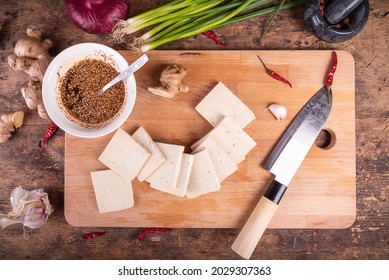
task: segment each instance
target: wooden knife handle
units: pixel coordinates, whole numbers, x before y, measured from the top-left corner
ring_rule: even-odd
[[[286,190],[286,186],[274,180],[269,187],[258,203],[240,232],[238,236],[234,242],[231,247],[237,254],[246,259],[250,258],[259,241],[277,209],[278,205],[283,195]]]

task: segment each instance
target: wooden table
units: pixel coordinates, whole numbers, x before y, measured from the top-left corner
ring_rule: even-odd
[[[18,186],[30,189],[41,188],[48,192],[51,203],[55,210],[45,225],[37,230],[26,229],[25,235],[21,225],[14,225],[0,232],[0,259],[235,259],[240,258],[225,244],[232,244],[239,231],[238,229],[175,229],[170,233],[157,233],[147,236],[141,244],[133,243],[142,228],[80,228],[69,225],[64,217],[64,134],[61,130],[42,150],[37,145],[49,122],[42,119],[33,111],[28,109],[19,91],[26,81],[26,75],[14,71],[8,66],[7,57],[19,37],[23,35],[28,25],[35,24],[43,28],[45,37],[53,39],[54,45],[49,51],[53,57],[67,47],[84,42],[102,43],[121,50],[126,46],[111,43],[106,36],[88,34],[75,27],[68,18],[62,1],[12,1],[0,0],[0,22],[4,24],[0,36],[0,113],[23,109],[26,113],[24,126],[7,142],[0,145],[0,212],[5,213],[10,210],[9,197],[13,189]],[[387,199],[389,191],[388,145],[389,105],[388,66],[389,23],[388,18],[389,4],[385,1],[370,0],[370,18],[364,30],[355,38],[343,43],[331,44],[320,41],[307,30],[303,18],[303,7],[281,12],[260,45],[258,41],[263,27],[269,16],[250,20],[216,30],[218,36],[228,44],[223,48],[201,35],[164,45],[159,49],[193,49],[204,50],[208,49],[249,50],[255,49],[272,50],[280,49],[309,50],[334,49],[349,51],[355,58],[356,90],[356,141],[357,219],[350,228],[333,230],[268,229],[251,258],[256,259],[389,259],[389,203]],[[131,14],[137,14],[167,1],[139,1],[133,0]],[[91,240],[78,240],[84,232],[107,230],[107,235]]]

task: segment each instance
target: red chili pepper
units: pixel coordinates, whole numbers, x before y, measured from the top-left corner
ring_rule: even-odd
[[[39,144],[38,144],[40,148],[43,148],[46,142],[55,134],[58,129],[58,127],[53,121],[47,128],[43,137],[39,142]]]
[[[157,231],[162,232],[171,232],[171,230],[170,229],[162,228],[149,228],[144,230],[138,235],[137,239],[140,241],[142,241],[145,237],[147,234],[157,232]]]
[[[320,13],[323,18],[324,15],[324,11],[326,4],[326,0],[320,0]]]
[[[346,26],[351,30],[353,31],[354,30],[352,26],[350,24],[350,20],[349,16],[346,17],[337,24],[332,26],[338,29],[342,29],[345,25]]]
[[[354,31],[354,30],[350,23],[350,17],[349,16],[345,17],[341,22],[342,22],[342,25],[346,25],[350,30]]]
[[[292,84],[286,79],[281,76],[272,70],[268,68],[259,56],[257,54],[257,56],[265,68],[268,75],[275,79],[283,82],[287,84],[292,88]]]
[[[92,232],[90,233],[86,233],[82,235],[82,239],[88,240],[91,239],[95,238],[99,236],[105,235],[107,233],[105,232]]]
[[[337,55],[335,51],[332,51],[332,55],[333,61],[331,69],[328,75],[326,80],[326,84],[325,84],[328,89],[332,86],[333,82],[334,75],[336,71],[337,67],[338,60],[337,59]]]
[[[217,44],[222,46],[226,46],[226,43],[222,42],[212,30],[208,30],[210,31],[203,32],[202,34],[212,40]]]

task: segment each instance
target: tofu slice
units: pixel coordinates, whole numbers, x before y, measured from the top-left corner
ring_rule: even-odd
[[[150,156],[139,172],[137,176],[138,180],[142,182],[147,178],[166,160],[164,156],[153,140],[147,132],[143,127],[139,127],[137,131],[132,135],[133,139],[146,148],[151,155]]]
[[[184,153],[182,157],[182,159],[179,173],[178,178],[177,184],[175,188],[166,188],[161,185],[156,187],[154,184],[154,189],[156,189],[179,197],[183,197],[185,196],[189,181],[190,175],[192,168],[194,159],[194,155]]]
[[[196,149],[207,137],[207,135],[222,133],[218,130],[224,130],[233,140],[235,144],[244,155],[245,156],[256,146],[256,142],[242,129],[228,117],[224,117],[218,125],[206,135],[191,146],[192,149]]]
[[[224,151],[209,137],[199,145],[194,152],[195,154],[205,148],[208,152],[212,163],[215,169],[215,171],[220,183],[230,175],[237,170],[237,165],[232,162],[228,157]]]
[[[94,190],[98,207],[100,213],[112,212],[126,209],[130,208],[134,206],[134,202],[132,186],[131,181],[125,179],[113,171],[111,170],[105,170],[99,171],[91,172],[91,176]]]
[[[222,127],[228,134],[232,135],[232,136],[236,143],[245,155],[245,156],[255,147],[257,143],[251,137],[230,118],[228,117],[224,117],[218,126]]]
[[[226,116],[228,116],[242,129],[252,121],[255,119],[254,113],[234,94],[220,81],[203,99],[196,107],[195,109],[214,127],[219,124],[222,119]]]
[[[232,162],[236,165],[245,160],[245,153],[240,149],[232,135],[228,133],[223,129],[221,127],[217,127],[191,146],[191,148],[194,152],[201,144],[209,138],[213,140],[216,144],[227,156]]]
[[[183,156],[181,164],[180,171],[176,188],[175,189],[173,194],[178,196],[183,197],[186,195],[187,188],[189,183],[190,175],[192,170],[194,159],[194,155],[184,153]]]
[[[172,190],[176,188],[180,169],[184,151],[185,147],[180,145],[167,144],[163,143],[155,142],[157,146],[162,152],[166,159],[160,166],[152,175],[145,180],[149,182],[151,187],[157,190],[163,191],[168,190]]]
[[[119,128],[114,135],[100,156],[99,159],[101,162],[124,178],[131,181],[135,178],[147,160],[150,156],[149,152],[139,144],[126,132],[123,129]]]
[[[203,149],[195,154],[194,155],[194,160],[187,190],[186,197],[191,198],[195,198],[208,193],[215,192],[220,190],[221,186],[219,182],[219,178],[217,177],[215,169],[212,163],[209,155],[207,149]]]

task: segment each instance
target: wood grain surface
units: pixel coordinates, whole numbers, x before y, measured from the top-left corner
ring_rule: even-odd
[[[114,133],[98,139],[84,139],[65,134],[65,216],[68,222],[75,226],[110,226],[195,228],[241,228],[271,180],[271,174],[261,167],[274,146],[298,112],[316,91],[322,87],[332,62],[331,51],[187,51],[154,51],[148,53],[150,60],[135,76],[137,83],[137,97],[133,112],[122,127],[131,134],[140,126],[144,127],[155,141],[184,145],[190,153],[191,145],[211,130],[211,126],[194,108],[220,80],[255,113],[256,119],[244,129],[258,144],[238,166],[238,170],[222,183],[221,191],[192,199],[180,198],[151,189],[146,182],[133,181],[135,206],[128,210],[99,214],[90,175],[91,171],[107,169],[98,159]],[[330,116],[324,128],[333,133],[333,147],[326,149],[313,146],[300,169],[289,186],[287,193],[270,224],[270,228],[347,228],[354,222],[356,214],[355,185],[355,102],[354,59],[348,52],[338,51],[339,64],[333,89],[334,100]],[[165,66],[172,63],[184,66],[189,70],[183,82],[190,88],[189,92],[172,99],[161,98],[149,93],[146,87],[158,85],[159,74]],[[256,55],[268,62],[268,67],[275,69],[293,83],[293,88],[269,77]],[[288,109],[287,119],[279,123],[265,108],[273,103],[284,104]],[[137,57],[125,51],[121,52],[130,63]]]
[[[110,227],[105,228],[85,227],[74,227],[67,223],[64,214],[64,153],[65,135],[62,130],[41,149],[36,145],[50,122],[41,119],[34,110],[28,110],[19,90],[27,81],[27,75],[13,71],[8,65],[6,57],[31,23],[43,28],[45,38],[51,38],[54,44],[49,53],[54,56],[66,48],[78,43],[89,42],[103,43],[117,49],[126,49],[126,45],[115,44],[107,36],[87,34],[71,24],[61,0],[43,1],[12,1],[0,0],[0,21],[3,27],[0,33],[0,113],[22,110],[26,112],[25,123],[8,142],[0,145],[0,212],[5,213],[11,209],[9,198],[13,189],[18,186],[29,189],[42,188],[48,192],[54,211],[45,225],[36,230],[26,229],[25,235],[21,225],[14,225],[0,232],[0,259],[219,259],[235,259],[239,257],[225,244],[232,244],[240,229],[208,228],[175,228],[169,233],[156,233],[148,235],[140,245],[133,242],[144,228],[133,227],[129,228]],[[226,47],[219,46],[202,35],[195,36],[161,46],[160,50],[347,50],[354,58],[355,62],[356,220],[350,227],[343,229],[267,229],[251,258],[256,259],[389,259],[389,186],[388,165],[389,143],[389,95],[388,73],[389,57],[388,49],[389,41],[389,1],[370,0],[370,15],[366,26],[355,38],[342,43],[332,44],[321,41],[308,31],[303,20],[304,6],[279,13],[264,39],[258,43],[263,28],[269,19],[270,15],[249,20],[215,30],[220,39],[227,43]],[[167,2],[167,0],[133,0],[130,14],[135,15]],[[92,240],[79,240],[82,233],[105,229],[108,234]]]

